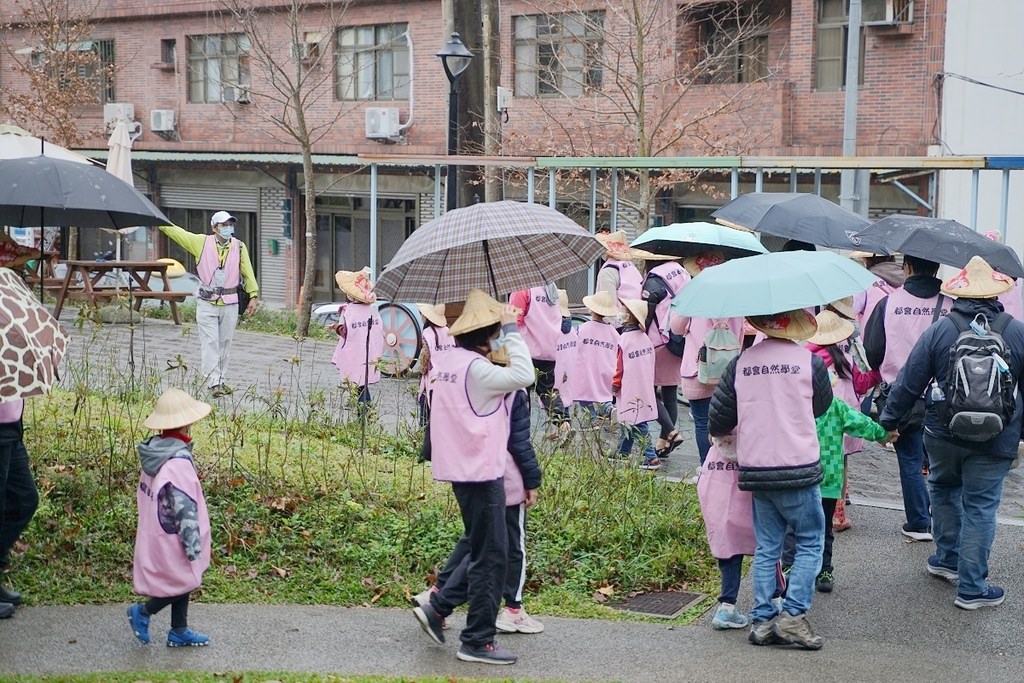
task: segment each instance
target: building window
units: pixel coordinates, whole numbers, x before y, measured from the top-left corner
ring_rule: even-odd
[[[340,100],[409,100],[410,78],[409,51],[406,36],[407,24],[385,24],[378,25],[340,28],[337,33],[337,74],[336,97]]]
[[[33,50],[31,56],[31,66],[40,69],[45,69],[58,83],[61,91],[75,90],[81,97],[84,93],[76,87],[90,82],[95,88],[95,103],[102,104],[116,101],[115,92],[115,81],[114,40],[88,40],[73,43],[70,48],[64,43],[57,44],[52,51],[42,47]]]
[[[815,86],[817,90],[828,91],[842,90],[845,86],[846,57],[849,27],[849,0],[818,0],[817,7],[818,12],[815,39],[816,45]],[[863,85],[865,53],[865,35],[862,29],[860,33],[860,65],[858,83]]]
[[[701,62],[700,71],[705,83],[751,83],[768,77],[768,42],[769,22],[758,6],[725,4],[708,10],[696,17],[700,47],[699,58]]]
[[[249,57],[250,41],[246,34],[212,34],[188,37],[188,76],[189,80],[188,101],[194,103],[236,102],[240,99],[247,99],[250,82]]]
[[[176,39],[163,39],[161,42],[161,62],[167,64],[174,64],[176,61]]]
[[[566,13],[554,15],[536,15],[518,16],[514,18],[515,78],[515,95],[527,97],[577,97],[601,88],[603,73],[601,57],[604,28],[604,11]]]

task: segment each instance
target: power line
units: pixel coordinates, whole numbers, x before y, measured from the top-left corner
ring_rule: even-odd
[[[1018,95],[1024,96],[1024,91],[1020,91],[981,81],[962,75],[950,72],[938,72],[935,78],[942,79],[952,77],[962,80],[966,82]]]

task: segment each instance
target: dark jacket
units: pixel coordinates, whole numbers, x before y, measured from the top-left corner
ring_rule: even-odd
[[[876,370],[880,367],[885,356],[886,342],[884,322],[888,295],[877,304],[865,326],[864,332],[862,336],[867,360],[871,368]],[[906,291],[913,296],[923,299],[929,299],[937,295],[941,286],[941,280],[931,275],[912,275],[906,279],[903,286]]]
[[[926,411],[924,423],[925,434],[951,442],[963,447],[984,451],[994,456],[1015,458],[1021,435],[1022,400],[1018,389],[1014,416],[1004,431],[991,441],[979,443],[959,440],[950,433],[939,411],[940,404],[933,401],[932,391],[925,391],[933,380],[944,392],[948,374],[949,353],[960,332],[952,320],[942,319],[928,328],[918,341],[892,386],[884,410],[877,421],[887,430],[895,429],[900,417],[910,410],[918,396],[925,394]],[[1012,375],[1018,383],[1024,373],[1024,323],[1012,319],[1002,334],[1010,353],[1009,363]],[[996,299],[974,299],[962,298],[953,303],[952,311],[963,313],[972,318],[983,312],[991,322],[1004,308]]]
[[[526,490],[537,489],[541,486],[542,472],[531,442],[531,421],[529,397],[525,390],[517,390],[514,396],[510,417],[510,431],[507,448],[519,470]]]
[[[789,467],[774,469],[745,470],[740,464],[740,489],[745,490],[773,490],[799,488],[819,484],[823,475],[820,464],[816,462],[814,467]],[[734,430],[738,422],[738,406],[735,384],[737,358],[728,365],[711,399],[709,410],[709,433],[713,436],[725,436]],[[812,417],[817,418],[826,413],[833,400],[830,375],[822,358],[809,352],[812,362]],[[785,400],[785,396],[778,399]]]
[[[672,295],[663,278],[654,273],[648,273],[645,278],[642,287],[642,298],[648,305],[648,310],[647,319],[644,323],[644,329],[649,330],[656,317],[656,306],[667,297]]]

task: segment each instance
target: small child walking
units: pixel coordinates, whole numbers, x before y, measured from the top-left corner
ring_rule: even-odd
[[[654,384],[655,358],[653,346],[643,327],[647,317],[647,303],[637,299],[620,300],[626,312],[624,324],[619,339],[615,374],[612,381],[613,393],[616,398],[616,418],[622,428],[618,459],[629,458],[635,442],[639,439],[645,452],[639,468],[654,471],[661,467],[661,460],[656,456],[653,442],[649,437],[648,422],[657,419],[657,405]]]
[[[338,322],[333,328],[340,338],[331,359],[338,370],[341,384],[350,383],[358,387],[358,405],[367,406],[371,400],[369,385],[380,382],[380,371],[377,364],[381,357],[384,345],[382,322],[377,310],[376,299],[372,284],[366,272],[338,271],[335,276],[336,283],[349,302],[342,306]]]
[[[456,346],[449,332],[445,312],[445,305],[417,304],[418,309],[423,319],[422,343],[418,360],[420,367],[420,380],[418,400],[420,426],[426,426],[429,415],[429,403],[428,396],[431,385],[434,380],[432,359]]]
[[[171,626],[166,641],[167,647],[206,646],[210,638],[189,628],[187,617],[190,593],[200,586],[211,557],[211,531],[205,499],[192,457],[191,425],[209,415],[212,406],[195,399],[180,389],[170,388],[160,396],[153,411],[144,422],[145,427],[160,432],[137,445],[142,470],[137,495],[138,521],[133,564],[134,592],[149,597],[146,602],[132,604],[126,612],[134,636],[144,645],[150,642],[150,618],[169,605],[171,609]]]
[[[581,324],[578,329],[578,350],[573,371],[574,404],[588,415],[592,423],[597,417],[610,417],[612,402],[612,382],[615,370],[620,335],[613,324],[619,312],[614,296],[602,290],[593,295],[583,297],[583,303],[591,313],[591,319]]]
[[[554,372],[555,372],[555,382],[554,387],[564,413],[568,415],[574,401],[574,368],[578,354],[578,330],[573,327],[567,292],[563,289],[558,289],[559,305],[562,318],[560,332],[556,344]],[[566,421],[561,429],[564,436],[570,435],[569,422]]]

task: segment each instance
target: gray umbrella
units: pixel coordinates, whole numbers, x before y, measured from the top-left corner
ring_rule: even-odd
[[[63,226],[120,228],[136,226],[169,224],[170,220],[143,195],[130,185],[99,167],[43,156],[0,160],[0,225],[24,227]]]
[[[392,300],[425,303],[446,303],[464,301],[470,289],[477,288],[486,291],[496,298],[515,291],[545,284],[588,267],[605,253],[605,248],[590,234],[569,218],[548,206],[509,201],[478,204],[450,211],[416,229],[400,248],[375,285],[378,295]]]

